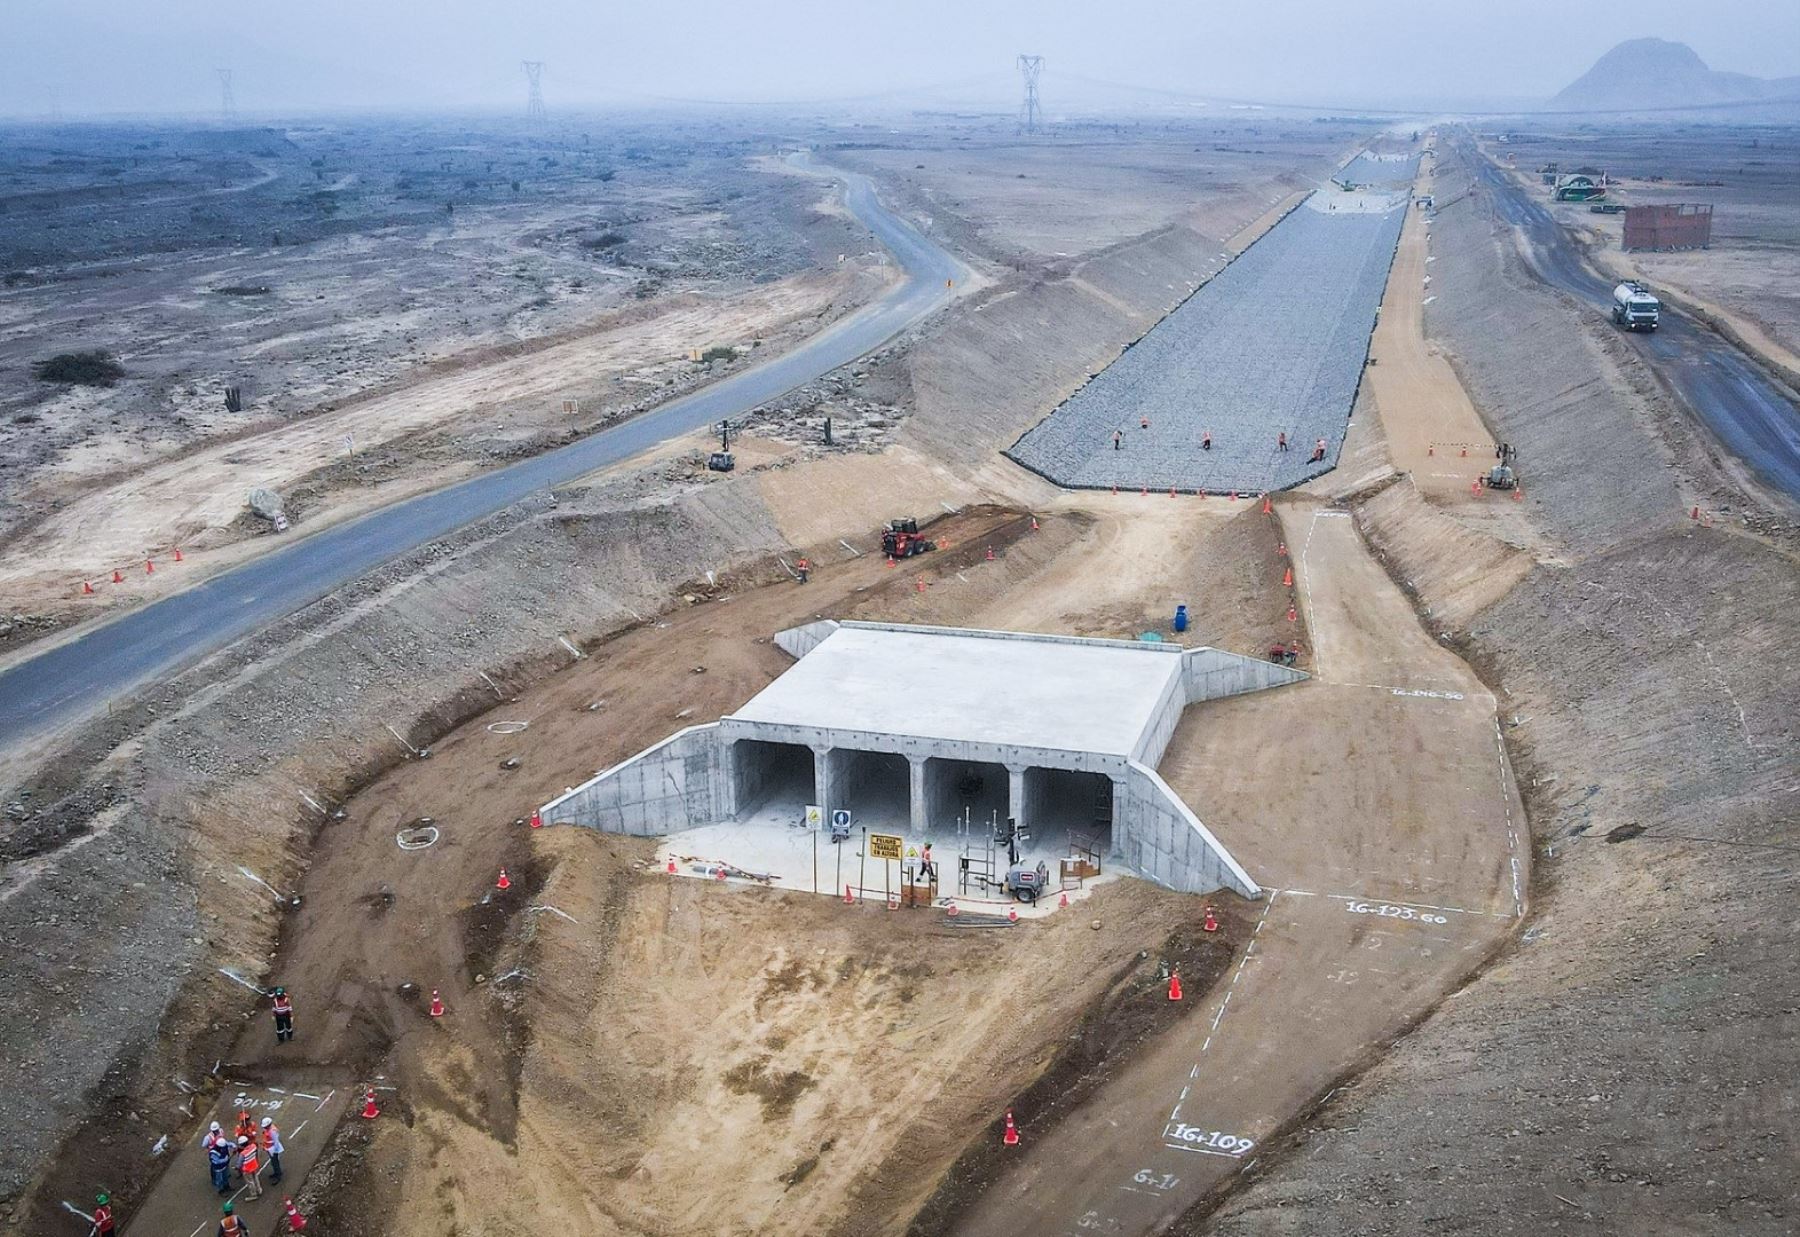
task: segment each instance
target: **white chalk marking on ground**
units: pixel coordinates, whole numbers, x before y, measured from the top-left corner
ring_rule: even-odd
[[[504,700],[504,694],[494,681],[483,671],[478,670],[478,674],[494,692],[497,698]]]
[[[1249,958],[1255,948],[1257,939],[1267,919],[1276,897],[1283,891],[1271,889],[1269,899],[1253,930],[1251,938],[1228,987],[1224,998],[1215,1014],[1210,1032],[1200,1050],[1202,1056],[1208,1050]],[[1176,1120],[1189,1089],[1185,1087],[1170,1115],[1169,1121]],[[1197,1078],[1199,1073],[1198,1060],[1190,1071],[1189,1079]]]
[[[574,924],[579,924],[578,920],[556,907],[547,904],[529,906],[528,911],[537,912],[547,911],[557,915]]]
[[[314,798],[304,791],[299,791],[299,797],[321,815],[328,815],[326,809],[317,802]]]
[[[1523,915],[1523,909],[1517,831],[1512,812],[1512,797],[1507,791],[1507,769],[1503,737],[1497,711],[1494,720],[1494,729],[1499,787],[1505,814],[1508,841],[1511,882],[1515,917]]]
[[[384,725],[398,742],[410,753],[417,757],[418,751],[393,727],[384,723]]]
[[[321,1096],[303,1092],[294,1092],[295,1099],[320,1100]]]
[[[285,895],[244,866],[238,865],[237,869],[243,876],[268,890],[280,903],[287,900]]]
[[[299,1125],[286,1137],[290,1138],[298,1138],[300,1133],[308,1123],[310,1118],[301,1121]]]
[[[861,557],[863,553],[843,539],[839,539],[839,544],[851,553],[855,557]]]
[[[1301,565],[1302,569],[1298,580],[1301,603],[1306,615],[1308,629],[1314,646],[1315,677],[1323,679],[1324,675],[1322,652],[1321,630],[1316,622],[1310,591],[1310,570],[1308,565],[1311,541],[1321,512],[1315,511],[1307,529],[1307,534],[1302,546]]]
[[[267,995],[266,991],[228,968],[218,968],[218,972],[235,982],[261,995]]]
[[[1184,1151],[1200,1154],[1219,1156],[1226,1158],[1239,1159],[1239,1155],[1227,1152],[1172,1143],[1165,1141],[1164,1146],[1169,1149]]]
[[[959,509],[946,502],[940,500],[940,504],[947,513],[954,514],[958,513]]]
[[[206,1221],[194,1230],[190,1237],[198,1237],[207,1228],[211,1221]]]
[[[264,1088],[270,1092],[270,1093],[283,1095],[287,1094],[286,1090],[276,1087],[271,1086]]]
[[[322,1110],[335,1094],[335,1089],[331,1089],[324,1098],[320,1100],[315,1112]]]
[[[587,656],[562,636],[558,636],[558,641],[578,660],[584,659]]]
[[[1445,912],[1476,916],[1508,918],[1504,913],[1491,911],[1431,904],[1425,904],[1395,899],[1360,895],[1339,895],[1331,894],[1324,897],[1349,903],[1378,903],[1414,909]]]

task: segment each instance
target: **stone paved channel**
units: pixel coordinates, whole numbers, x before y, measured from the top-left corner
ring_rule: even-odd
[[[1333,468],[1344,437],[1388,271],[1404,218],[1405,196],[1350,193],[1331,187],[1313,196],[1025,435],[1006,454],[1063,487],[1255,493],[1292,487]],[[1326,440],[1324,460],[1310,460],[1318,439]],[[1285,430],[1290,450],[1278,451],[1277,435]]]

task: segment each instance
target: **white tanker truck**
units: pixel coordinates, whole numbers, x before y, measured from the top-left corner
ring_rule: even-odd
[[[1660,302],[1637,282],[1627,281],[1617,285],[1614,290],[1611,314],[1613,322],[1627,330],[1655,331],[1659,322]]]

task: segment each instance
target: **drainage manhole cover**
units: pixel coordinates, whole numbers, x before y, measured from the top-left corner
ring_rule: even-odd
[[[521,733],[528,728],[529,723],[525,721],[502,721],[489,724],[486,729],[492,733],[506,735]]]

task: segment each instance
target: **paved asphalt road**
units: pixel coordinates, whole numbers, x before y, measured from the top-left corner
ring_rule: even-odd
[[[859,175],[839,175],[847,185],[847,205],[899,261],[907,277],[896,289],[788,353],[557,450],[389,506],[286,545],[194,587],[117,618],[0,673],[0,750],[52,726],[80,719],[154,676],[166,675],[252,631],[279,620],[383,563],[520,500],[722,419],[742,414],[875,349],[943,304],[953,295],[946,282],[966,278],[966,268],[880,204],[869,181]]]
[[[1800,411],[1784,388],[1738,348],[1718,334],[1665,304],[1655,333],[1627,333],[1649,363],[1726,450],[1743,462],[1763,484],[1792,500],[1800,501]],[[1484,190],[1490,194],[1499,217],[1524,231],[1531,241],[1530,263],[1542,279],[1592,305],[1597,313],[1609,313],[1615,284],[1594,271],[1544,204],[1535,200],[1489,160],[1469,150]]]

